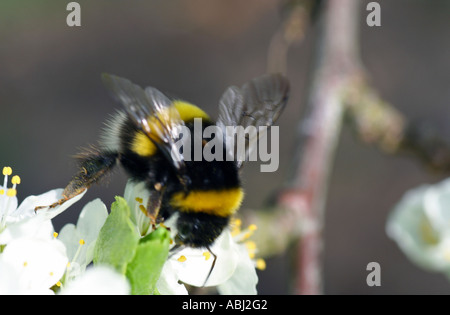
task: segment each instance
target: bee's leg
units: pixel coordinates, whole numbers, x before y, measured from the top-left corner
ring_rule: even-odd
[[[208,245],[206,248],[208,251],[213,257],[213,261],[211,267],[207,276],[203,284],[203,286],[204,288],[215,266],[217,259],[217,255],[211,251],[210,247]]]
[[[161,183],[158,183],[154,185],[154,190],[152,190],[147,203],[146,214],[150,219],[153,227],[162,222],[163,218],[159,215],[161,207],[163,195],[165,190],[162,185]]]
[[[116,165],[118,157],[118,153],[108,152],[89,152],[78,157],[79,161],[79,170],[73,177],[64,190],[61,199],[50,205],[36,207],[34,211],[46,208],[53,208],[62,204],[68,200],[76,196],[84,191],[92,185],[100,180]]]

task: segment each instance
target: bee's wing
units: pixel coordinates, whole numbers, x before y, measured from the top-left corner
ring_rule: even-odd
[[[175,144],[180,134],[180,126],[184,125],[176,110],[169,110],[172,103],[170,99],[161,92],[152,87],[148,87],[144,90],[139,86],[126,79],[113,75],[103,73],[102,78],[105,85],[111,93],[124,107],[128,115],[134,122],[165,155],[173,164],[177,170],[182,170],[184,166],[183,156],[179,152]],[[158,120],[158,128],[151,128],[149,120],[151,118]]]
[[[234,139],[225,137],[227,154],[233,155],[239,167],[247,160],[253,149],[256,147],[258,139],[265,130],[259,130],[261,126],[271,126],[281,113],[287,102],[289,91],[289,83],[288,79],[280,74],[271,74],[258,77],[246,83],[240,88],[232,86],[227,89],[220,100],[219,105],[219,115],[217,124],[226,136],[226,126],[242,126],[244,129],[250,126],[256,127],[257,133],[248,133],[245,147],[245,152],[237,152]]]

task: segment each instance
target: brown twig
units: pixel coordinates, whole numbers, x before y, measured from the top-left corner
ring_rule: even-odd
[[[324,3],[322,15],[319,21],[320,30],[314,53],[315,60],[312,65],[310,83],[305,104],[309,114],[299,123],[296,148],[299,150],[293,159],[292,176],[288,181],[287,188],[281,191],[277,199],[276,211],[269,212],[264,215],[250,218],[262,227],[263,232],[255,236],[264,238],[266,248],[260,247],[262,253],[276,252],[277,250],[284,249],[293,241],[297,241],[297,261],[294,293],[300,294],[318,294],[322,293],[321,264],[321,253],[323,245],[322,235],[324,208],[326,197],[328,177],[332,164],[335,150],[339,137],[344,110],[343,101],[346,91],[363,72],[358,53],[358,42],[359,0],[345,0],[335,1],[331,0]],[[271,221],[271,227],[266,223]]]
[[[284,189],[279,193],[274,206],[263,211],[250,212],[247,219],[261,227],[255,235],[261,256],[267,256],[283,253],[294,241],[298,252],[294,292],[298,294],[320,294],[322,290],[321,254],[323,246],[322,231],[328,179],[344,115],[359,138],[366,143],[377,145],[383,151],[392,154],[408,154],[421,160],[426,168],[445,174],[450,172],[450,145],[428,126],[411,123],[393,106],[380,97],[368,80],[360,58],[358,36],[359,0],[329,0],[324,2],[317,43],[313,54],[316,59],[312,65],[309,88],[305,104],[308,110],[306,118],[299,122],[296,148],[298,153],[294,155],[291,175]],[[268,64],[277,67],[284,67],[289,43],[281,40],[282,36],[278,31],[272,42],[270,56],[275,59]],[[279,47],[282,53],[275,53]]]

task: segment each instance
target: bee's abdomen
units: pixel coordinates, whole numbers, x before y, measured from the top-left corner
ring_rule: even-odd
[[[182,212],[189,213],[202,213],[222,217],[228,217],[234,214],[239,208],[242,202],[244,195],[243,191],[241,187],[236,187],[234,188],[225,188],[217,190],[192,190],[187,193],[183,192],[174,193],[171,197],[170,202],[171,206]]]

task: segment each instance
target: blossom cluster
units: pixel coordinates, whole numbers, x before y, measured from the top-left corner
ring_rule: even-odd
[[[230,227],[226,229],[209,250],[186,247],[171,254],[170,249],[177,231],[174,225],[176,217],[172,218],[159,227],[154,227],[144,212],[148,194],[143,184],[137,184],[130,181],[126,186],[123,198],[118,196],[109,211],[99,198],[84,205],[76,224],[66,224],[58,233],[54,230],[52,219],[85,196],[86,191],[56,207],[46,207],[37,211],[36,207],[51,205],[62,198],[63,189],[55,189],[40,195],[27,197],[18,205],[17,188],[21,181],[19,175],[13,175],[11,167],[4,167],[2,171],[4,181],[0,188],[0,294],[188,294],[186,285],[216,287],[220,294],[256,294],[257,274],[255,268],[263,269],[266,265],[262,259],[255,259],[256,245],[248,239],[256,228],[252,225],[242,231],[240,220],[235,219]],[[217,257],[214,267],[211,252]]]

